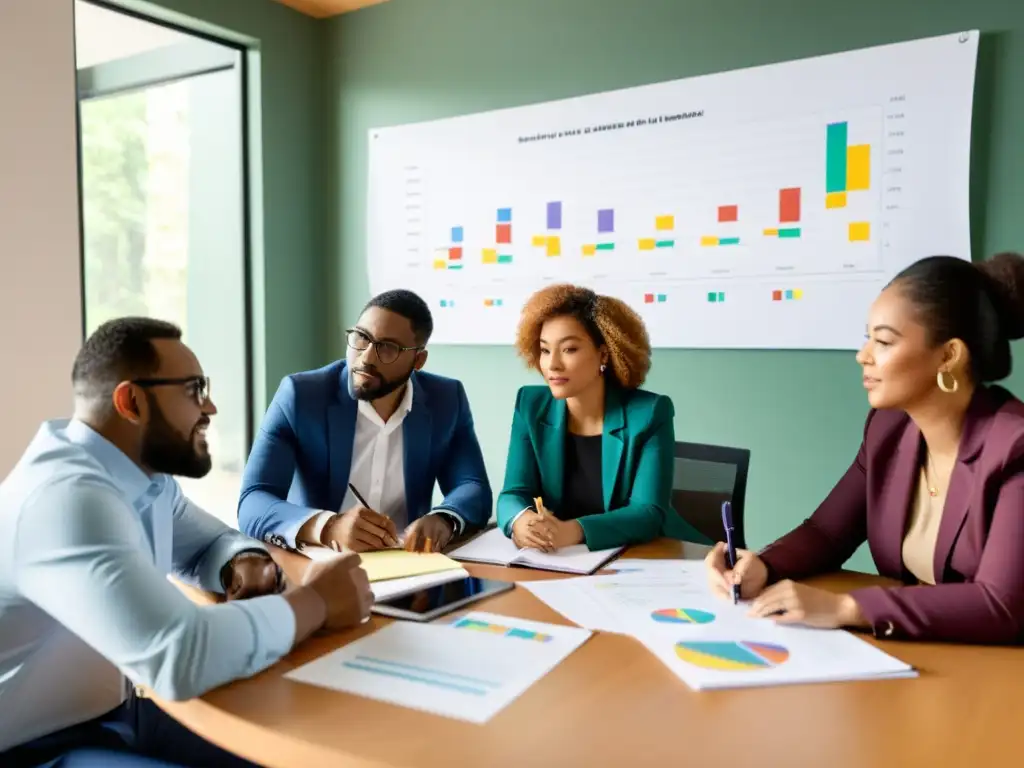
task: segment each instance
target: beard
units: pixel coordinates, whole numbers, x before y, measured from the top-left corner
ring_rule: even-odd
[[[199,428],[209,423],[209,417],[204,415],[193,427],[188,438],[183,437],[167,420],[155,399],[148,397],[151,418],[142,439],[141,452],[141,462],[153,472],[192,478],[201,478],[208,474],[212,467],[212,459],[208,451],[196,447],[196,436]]]
[[[376,369],[364,367],[354,368],[349,369],[348,378],[349,394],[353,399],[371,401],[379,399],[396,391],[408,382],[413,372],[413,366],[403,375],[390,380],[386,378]],[[366,381],[360,385],[356,385],[355,376],[356,371],[369,373],[377,377],[376,381]]]

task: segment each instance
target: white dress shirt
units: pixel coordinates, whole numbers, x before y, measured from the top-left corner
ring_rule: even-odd
[[[392,416],[385,423],[370,401],[357,400],[357,415],[353,441],[349,480],[373,510],[391,518],[400,537],[409,523],[406,502],[404,470],[404,439],[402,426],[413,405],[413,386],[406,385],[404,394]],[[340,509],[315,513],[316,520],[310,532],[310,543],[319,544],[324,527],[334,516],[360,504],[351,489],[347,488]],[[431,514],[442,513],[450,517],[455,524],[455,531],[460,532],[464,526],[463,518],[450,510],[432,510]]]
[[[165,475],[148,476],[121,451],[79,420],[45,422],[0,488],[0,750],[104,714],[123,702],[129,681],[152,688],[160,697],[188,699],[229,681],[259,673],[289,651],[295,639],[295,614],[280,595],[199,607],[166,579],[170,573],[210,591],[223,592],[219,574],[225,564],[240,551],[265,547],[211,517],[184,497],[175,479]]]

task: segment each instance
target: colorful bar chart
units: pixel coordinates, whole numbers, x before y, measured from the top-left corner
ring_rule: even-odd
[[[645,293],[644,298],[644,304],[665,303],[667,300],[667,295],[663,293]]]
[[[472,619],[462,619],[451,626],[455,629],[476,631],[499,635],[514,639],[527,640],[546,643],[553,639],[552,635],[547,634],[512,626],[505,626]]]
[[[500,298],[485,298],[483,301],[484,306],[489,308],[492,307],[499,307],[503,306],[503,300]]]

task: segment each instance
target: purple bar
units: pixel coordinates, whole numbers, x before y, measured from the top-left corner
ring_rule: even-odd
[[[549,202],[547,205],[547,228],[550,230],[557,230],[561,229],[562,223],[562,202]]]
[[[614,209],[603,209],[598,211],[598,233],[614,233]]]

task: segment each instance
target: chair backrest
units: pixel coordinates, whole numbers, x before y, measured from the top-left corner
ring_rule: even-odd
[[[721,511],[723,501],[731,501],[736,547],[745,549],[744,505],[750,454],[748,449],[676,441],[672,501],[672,505],[677,515],[713,541],[725,541]]]

